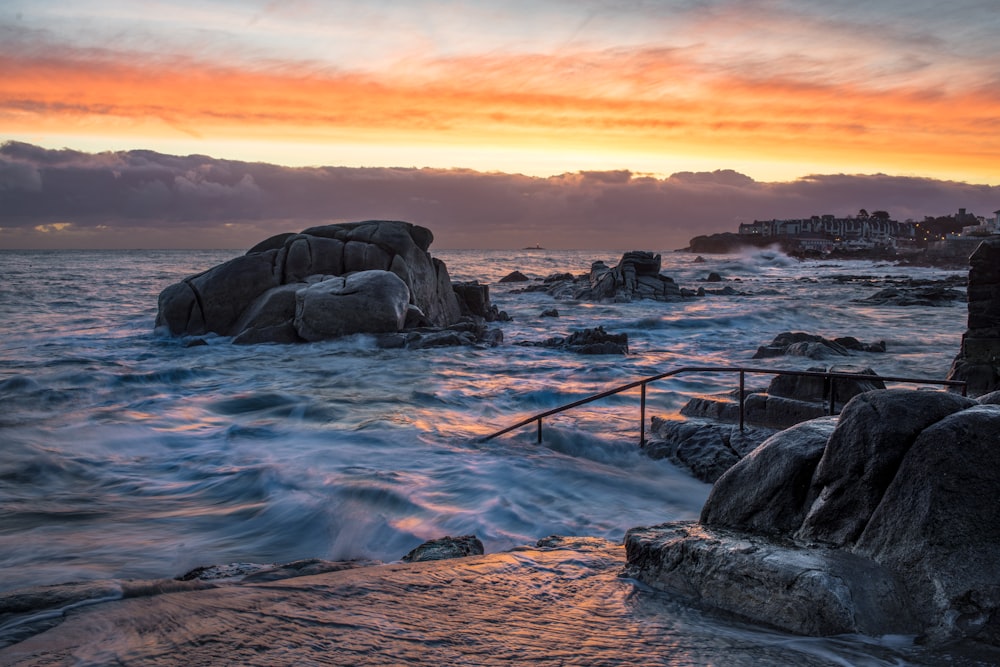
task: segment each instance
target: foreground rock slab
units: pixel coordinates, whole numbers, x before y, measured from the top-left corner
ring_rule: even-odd
[[[353,665],[660,665],[665,664],[797,667],[827,667],[831,664],[896,664],[971,667],[975,662],[913,646],[834,640],[789,641],[790,637],[709,614],[619,576],[626,559],[622,545],[595,538],[549,537],[535,545],[502,553],[433,562],[356,567],[308,575],[300,567],[290,579],[222,584],[195,581],[130,587],[120,599],[75,607],[46,631],[0,649],[0,665],[142,665]],[[108,586],[92,591],[107,600]]]
[[[757,610],[752,616],[754,620],[802,634],[820,636],[853,633],[873,635],[906,633],[914,627],[910,610],[892,571],[860,556],[828,548],[810,548],[776,542],[747,533],[709,528],[690,523],[630,530],[626,538],[629,562],[626,573],[654,586],[711,607],[746,616],[749,609]]]
[[[715,483],[697,524],[671,524],[630,530],[626,538],[630,574],[651,585],[703,603],[796,632],[825,635],[847,632],[915,634],[936,645],[967,638],[1000,647],[1000,433],[1000,406],[938,391],[878,390],[860,394],[849,402],[836,422],[827,417],[778,432],[725,472]]]

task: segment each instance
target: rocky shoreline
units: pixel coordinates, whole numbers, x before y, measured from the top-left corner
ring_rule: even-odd
[[[936,391],[886,390],[870,368],[828,367],[864,377],[824,386],[777,377],[766,390],[738,396],[757,427],[737,433],[732,427],[732,396],[702,398],[685,408],[685,416],[712,420],[675,422],[655,418],[647,454],[667,457],[714,487],[698,521],[634,528],[625,535],[626,575],[688,601],[793,632],[821,636],[846,633],[915,635],[935,647],[964,639],[1000,648],[1000,507],[995,500],[1000,493],[1000,418],[995,351],[1000,325],[996,287],[997,245],[984,244],[974,257],[969,279],[969,329],[953,373],[968,378],[973,399]],[[429,256],[430,231],[404,222],[369,221],[317,228],[270,239],[240,258],[183,281],[161,293],[157,324],[177,336],[223,335],[238,343],[314,341],[355,333],[374,333],[385,347],[479,344],[498,345],[503,339],[485,325],[506,317],[490,303],[488,286],[475,283],[451,284],[444,264]],[[536,281],[512,273],[504,282],[527,283],[513,293],[542,291],[556,299],[615,303],[642,299],[666,301],[722,295],[750,295],[712,274],[696,289],[685,288],[660,273],[660,255],[633,250],[613,268],[596,261],[585,275],[558,274]],[[792,354],[814,359],[849,357],[853,352],[885,353],[885,342],[787,332],[759,349],[757,359]],[[948,285],[905,284],[885,287],[862,303],[873,306],[930,307],[964,297]],[[518,344],[548,346],[580,353],[628,354],[628,341],[598,327],[568,336]],[[842,410],[840,416],[823,416],[827,402]],[[458,555],[476,552],[473,537]]]

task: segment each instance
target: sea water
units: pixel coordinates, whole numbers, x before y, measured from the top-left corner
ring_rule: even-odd
[[[482,437],[531,415],[681,365],[740,365],[803,369],[821,364],[846,363],[888,375],[944,379],[965,330],[966,304],[960,300],[935,307],[872,306],[862,301],[887,285],[960,276],[965,272],[861,261],[799,261],[770,250],[723,256],[663,252],[663,272],[687,289],[733,287],[738,293],[665,302],[593,303],[559,300],[499,279],[517,269],[534,280],[556,273],[585,274],[595,259],[616,265],[620,251],[437,251],[454,279],[489,283],[492,301],[514,319],[493,325],[504,331],[502,346],[380,350],[368,335],[303,345],[232,345],[229,339],[210,336],[198,347],[154,330],[158,294],[164,287],[233,257],[239,251],[0,251],[0,592],[75,581],[171,578],[198,566],[234,562],[277,563],[306,558],[395,560],[426,539],[475,533],[491,554],[530,544],[549,535],[586,536],[619,542],[629,527],[696,518],[710,488],[666,461],[649,460],[639,448],[638,392],[624,393],[546,420],[540,445],[533,425],[491,441]],[[785,330],[886,342],[887,351],[819,362],[799,357],[753,360],[754,351]],[[647,415],[674,416],[690,397],[734,388],[733,377],[699,373],[649,385]],[[629,336],[629,355],[583,356],[555,349],[517,345],[597,326]],[[815,664],[898,664],[914,658],[907,651],[859,639],[810,645]],[[696,634],[740,633],[725,621],[708,617],[698,630],[680,629],[679,641]],[[713,270],[725,279],[721,284],[704,282]],[[559,317],[540,316],[554,307]]]

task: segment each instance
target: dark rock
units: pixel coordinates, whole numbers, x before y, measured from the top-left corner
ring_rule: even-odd
[[[505,311],[501,311],[495,304],[490,304],[489,285],[481,284],[477,281],[463,282],[453,284],[459,303],[461,314],[465,316],[482,317],[486,322],[503,321],[511,321],[510,317]]]
[[[644,453],[652,459],[667,459],[682,469],[689,471],[696,479],[712,484],[744,456],[773,434],[773,430],[748,427],[741,432],[735,425],[678,420],[665,420],[654,416],[651,420],[651,440],[645,444]]]
[[[396,275],[388,271],[370,270],[352,273],[344,277],[334,277],[307,286],[295,292],[294,328],[301,338],[310,342],[329,339],[357,333],[387,333],[401,330],[406,320],[409,291],[403,281]]]
[[[716,272],[710,272],[706,278],[706,282],[721,282],[722,278],[720,274]]]
[[[914,628],[911,612],[892,571],[868,559],[840,550],[804,547],[775,541],[747,532],[708,527],[688,522],[678,522],[647,528],[633,528],[626,533],[625,542],[628,563],[623,574],[696,603],[724,610],[793,632],[817,636],[857,633],[875,635],[912,633]]]
[[[750,389],[745,391],[743,415],[745,423],[773,429],[787,428],[795,424],[829,414],[830,406],[830,386],[821,376],[775,375],[766,389]],[[724,422],[739,422],[739,412],[738,390],[721,394],[693,398],[681,408],[681,414],[687,417],[703,418]],[[834,410],[838,409],[859,393],[885,388],[884,383],[877,379],[836,378],[831,380],[834,393]],[[807,370],[814,373],[832,372],[871,376],[877,376],[872,369],[840,365],[828,367],[814,367]]]
[[[725,472],[715,484],[702,510],[700,520],[703,525],[721,528],[737,528],[764,535],[791,536],[800,526],[811,504],[811,480],[830,436],[838,422],[838,418],[827,416],[803,422],[773,435]]]
[[[554,337],[541,342],[520,341],[514,344],[523,346],[536,347],[545,347],[563,349],[580,354],[628,354],[628,341],[627,334],[612,334],[605,331],[601,325],[593,329],[585,329],[581,331],[576,331],[565,337]]]
[[[886,305],[907,307],[918,306],[939,306],[948,305],[955,301],[964,300],[966,295],[959,291],[940,286],[933,286],[910,289],[893,287],[886,288],[867,298],[855,300],[855,302],[870,305]]]
[[[460,318],[459,306],[444,264],[428,255],[427,249],[433,237],[429,230],[400,221],[367,221],[310,228],[299,234],[281,234],[265,240],[243,255],[164,289],[159,296],[156,326],[165,328],[174,335],[199,335],[210,333],[233,337],[236,342],[292,342],[311,338],[294,331],[294,322],[288,308],[288,288],[275,293],[270,290],[287,285],[301,285],[300,292],[319,280],[365,271],[375,271],[394,274],[406,287],[408,304],[417,308],[429,322],[437,326],[447,326]],[[383,327],[366,325],[356,332],[343,325],[330,330],[358,333]],[[278,322],[279,314],[288,318]]]
[[[484,548],[482,543],[474,534],[456,537],[446,537],[428,541],[413,549],[400,560],[406,562],[419,562],[450,559],[484,554]]]
[[[565,338],[563,346],[569,350],[581,354],[628,354],[628,339],[627,334],[612,334],[605,331],[601,325],[596,328],[573,332]]]
[[[962,345],[949,372],[948,379],[966,382],[968,393],[976,396],[1000,390],[1000,268],[1000,239],[990,239],[981,243],[969,259],[970,267],[968,281],[968,318],[967,329],[962,338]]]
[[[544,291],[555,298],[602,302],[628,302],[638,299],[668,301],[680,298],[681,290],[671,278],[660,275],[661,256],[647,251],[629,251],[624,254],[616,267],[609,267],[602,261],[593,262],[588,275],[576,278],[569,274],[557,274],[546,279],[540,290],[527,289],[527,291]]]
[[[842,337],[830,340],[818,335],[801,332],[785,332],[776,336],[770,344],[759,347],[753,358],[757,359],[770,358],[787,355],[792,356],[801,356],[814,359],[822,359],[838,356],[849,356],[850,351],[873,352],[885,352],[885,341],[869,344],[862,343],[853,337]]]
[[[838,546],[852,545],[864,528],[893,478],[900,463],[917,437],[925,428],[951,414],[977,404],[973,400],[942,392],[903,390],[886,390],[864,393],[854,398],[841,413],[840,422],[830,438],[812,481],[811,495],[816,498],[797,535],[799,539],[823,542]]]
[[[767,390],[767,395],[810,401],[829,403],[831,387],[833,392],[834,406],[843,405],[856,395],[869,391],[886,388],[883,381],[875,379],[833,378],[828,382],[821,376],[776,375],[771,381]],[[806,370],[818,373],[826,372],[856,375],[877,378],[877,373],[871,368],[846,365],[833,365],[828,368],[820,367],[811,367]]]
[[[549,317],[558,318],[560,315],[558,310],[554,308],[550,308],[542,311],[539,317]]]
[[[526,282],[530,280],[529,278],[520,272],[515,270],[502,278],[497,282],[501,283],[522,282]]]
[[[253,344],[269,342],[284,343],[300,342],[304,340],[297,331],[294,325],[296,309],[296,293],[308,285],[305,283],[292,283],[275,287],[265,292],[242,314],[235,327],[238,332],[233,342],[237,344]]]
[[[925,643],[940,645],[967,638],[1000,647],[1000,502],[1000,446],[1000,407],[938,391],[886,390],[860,394],[848,404],[831,433],[832,419],[805,423],[772,437],[719,478],[703,510],[700,524],[682,522],[629,530],[626,536],[627,566],[625,574],[677,595],[795,632],[821,635],[847,633],[920,635]]]
[[[913,444],[860,537],[854,551],[896,571],[906,573],[903,581],[926,625],[925,630],[938,642],[977,634],[994,644],[1000,644],[1000,518],[998,471],[1000,467],[1000,406],[982,405],[953,413],[923,430]]]

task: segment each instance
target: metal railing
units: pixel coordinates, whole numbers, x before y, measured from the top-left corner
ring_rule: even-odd
[[[745,387],[746,374],[784,375],[823,378],[829,395],[829,415],[835,414],[836,407],[833,380],[838,379],[864,380],[959,387],[963,396],[967,394],[966,382],[962,381],[871,375],[852,373],[821,371],[805,371],[740,367],[691,366],[677,368],[660,374],[634,381],[534,415],[481,439],[487,441],[520,428],[533,422],[537,423],[537,442],[542,443],[542,420],[547,417],[558,414],[589,403],[639,387],[641,392],[640,405],[640,446],[645,446],[646,386],[651,383],[678,375],[689,373],[739,373],[739,429],[744,431],[745,421],[745,399],[747,395]]]

